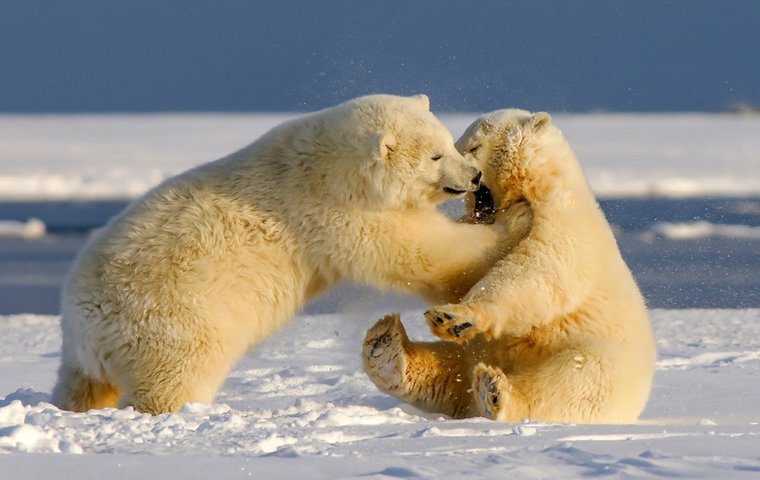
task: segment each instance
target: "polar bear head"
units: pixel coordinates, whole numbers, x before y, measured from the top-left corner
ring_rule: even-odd
[[[338,107],[340,113],[336,118],[342,124],[331,131],[341,132],[343,144],[350,143],[352,149],[359,150],[360,156],[352,158],[350,168],[355,170],[362,182],[362,196],[353,201],[372,199],[374,205],[406,207],[433,204],[477,190],[482,173],[473,160],[467,159],[457,151],[451,134],[430,111],[428,97],[424,95],[405,97],[389,95],[372,95],[354,99]],[[346,159],[350,155],[340,155]]]
[[[545,194],[549,191],[566,184],[567,180],[582,175],[576,160],[558,128],[553,124],[551,116],[544,112],[533,113],[518,109],[506,109],[492,112],[479,117],[468,127],[456,143],[457,149],[464,155],[478,164],[483,171],[483,183],[492,190],[493,197],[502,204],[525,198],[532,200]]]

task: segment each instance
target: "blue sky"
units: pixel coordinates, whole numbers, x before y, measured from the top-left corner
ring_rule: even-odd
[[[405,1],[307,1],[91,0],[70,1],[0,0],[0,112],[232,111],[311,111],[366,93],[430,94],[435,111],[474,111],[512,106],[555,111],[717,111],[740,104],[760,105],[760,1],[659,0],[621,1],[461,1],[435,0]]]

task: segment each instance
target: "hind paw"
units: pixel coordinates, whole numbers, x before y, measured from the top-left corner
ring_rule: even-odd
[[[365,369],[370,378],[380,389],[389,393],[402,393],[406,382],[406,374],[407,362],[405,344],[409,341],[398,314],[386,315],[386,316],[375,324],[366,334],[363,345],[363,357]]]
[[[506,375],[498,367],[491,367],[480,362],[474,369],[473,374],[473,393],[475,401],[484,417],[494,420],[497,420],[509,401],[509,384]]]

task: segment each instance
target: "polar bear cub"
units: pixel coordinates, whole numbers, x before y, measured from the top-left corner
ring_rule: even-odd
[[[177,410],[186,402],[211,402],[231,367],[251,347],[270,335],[312,298],[344,279],[419,294],[436,303],[458,301],[496,260],[505,237],[503,227],[457,224],[436,210],[436,204],[478,188],[481,170],[457,151],[450,133],[431,113],[427,96],[371,95],[283,123],[243,150],[170,179],[145,195],[98,233],[82,251],[65,283],[62,296],[63,357],[52,398],[59,407],[72,410],[131,405],[138,410],[155,414]]]
[[[507,254],[457,303],[432,308],[424,314],[432,333],[445,341],[432,343],[410,342],[397,315],[386,316],[368,332],[364,345],[365,370],[380,389],[423,408],[457,417],[480,416],[509,423],[529,419],[550,422],[591,423],[627,423],[636,421],[648,398],[654,373],[655,346],[645,304],[631,273],[622,258],[610,228],[585,179],[575,155],[548,114],[512,109],[493,112],[477,119],[456,143],[459,150],[483,166],[485,184],[489,186],[503,223],[511,223],[518,234]],[[488,204],[479,198],[478,205]]]

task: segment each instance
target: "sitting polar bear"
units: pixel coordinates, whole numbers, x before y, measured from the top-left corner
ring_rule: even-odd
[[[166,181],[118,216],[84,248],[64,286],[62,297],[63,352],[53,401],[62,408],[78,411],[120,405],[155,414],[178,410],[186,401],[211,402],[229,370],[246,350],[271,334],[313,297],[344,279],[420,294],[435,303],[456,302],[496,261],[506,233],[501,225],[478,226],[454,223],[436,210],[436,204],[478,188],[481,174],[476,165],[457,152],[451,135],[430,112],[427,96],[403,97],[376,95],[364,97],[284,123],[241,151]]]
[[[446,342],[418,343],[409,341],[397,314],[384,317],[368,332],[364,345],[364,368],[379,388],[421,408],[457,417],[480,416],[511,423],[529,418],[547,422],[596,423],[633,423],[645,406],[651,387],[655,360],[655,347],[645,304],[629,269],[620,255],[614,236],[586,181],[576,157],[548,114],[511,109],[493,112],[475,120],[456,144],[459,150],[484,165],[484,183],[490,187],[504,217],[513,224],[517,241],[460,303],[431,308],[424,314],[433,333]],[[482,211],[489,205],[480,197],[477,202]]]

